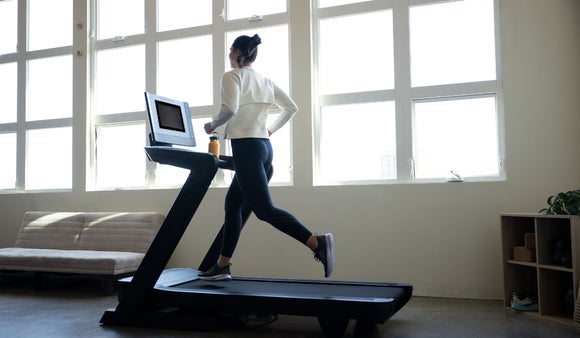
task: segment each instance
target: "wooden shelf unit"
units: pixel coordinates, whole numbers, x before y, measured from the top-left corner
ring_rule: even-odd
[[[572,321],[574,315],[567,310],[564,301],[569,288],[573,290],[574,300],[578,299],[578,287],[580,279],[580,216],[531,214],[512,214],[501,214],[502,255],[504,278],[504,306],[510,308],[513,291],[530,296],[538,296],[539,315],[558,320]],[[525,233],[535,233],[536,262],[526,262],[514,260],[514,246],[524,246],[524,237]],[[564,266],[554,258],[554,243],[561,238],[570,242],[572,262],[571,268]]]

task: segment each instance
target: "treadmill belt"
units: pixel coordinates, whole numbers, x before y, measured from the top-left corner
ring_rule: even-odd
[[[386,285],[373,285],[325,282],[325,283],[306,281],[257,280],[251,279],[234,279],[230,281],[215,282],[196,280],[171,287],[178,292],[191,292],[207,294],[237,295],[241,296],[246,295],[285,298],[320,299],[326,299],[352,301],[375,302],[383,302],[400,297],[404,297],[405,289]]]

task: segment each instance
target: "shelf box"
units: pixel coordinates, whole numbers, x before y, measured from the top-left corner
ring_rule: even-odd
[[[515,246],[513,250],[514,250],[514,261],[531,262],[536,262],[536,250],[534,249],[530,249],[524,246]]]

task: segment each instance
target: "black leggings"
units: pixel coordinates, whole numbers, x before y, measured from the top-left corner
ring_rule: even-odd
[[[269,139],[251,138],[231,139],[235,172],[233,180],[228,190],[225,201],[225,211],[224,234],[221,255],[231,258],[238,242],[242,228],[242,211],[245,203],[252,210],[257,217],[304,244],[313,233],[301,223],[290,213],[274,206],[269,192],[267,172],[272,166],[273,150]]]

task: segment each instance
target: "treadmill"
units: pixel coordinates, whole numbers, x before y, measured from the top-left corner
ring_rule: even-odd
[[[159,103],[177,103],[169,99],[146,93],[152,133],[150,139],[152,146],[145,147],[148,158],[156,162],[188,169],[190,173],[135,274],[119,281],[119,302],[116,308],[106,310],[99,322],[109,325],[179,329],[184,330],[209,331],[216,329],[224,318],[244,318],[255,315],[263,317],[282,315],[311,316],[317,318],[325,335],[331,337],[343,336],[350,319],[366,324],[383,324],[406,304],[412,296],[412,285],[404,283],[379,283],[365,282],[242,277],[234,276],[231,281],[213,282],[198,279],[198,272],[206,270],[216,262],[220,250],[223,227],[218,233],[198,269],[186,268],[165,269],[168,262],[206,193],[218,169],[234,169],[231,158],[221,155],[219,160],[214,155],[171,146],[156,139],[155,133],[159,127],[151,119],[161,118],[154,104]],[[177,101],[183,115],[191,121],[187,109]],[[251,210],[244,207],[243,217],[244,223],[251,214]]]

